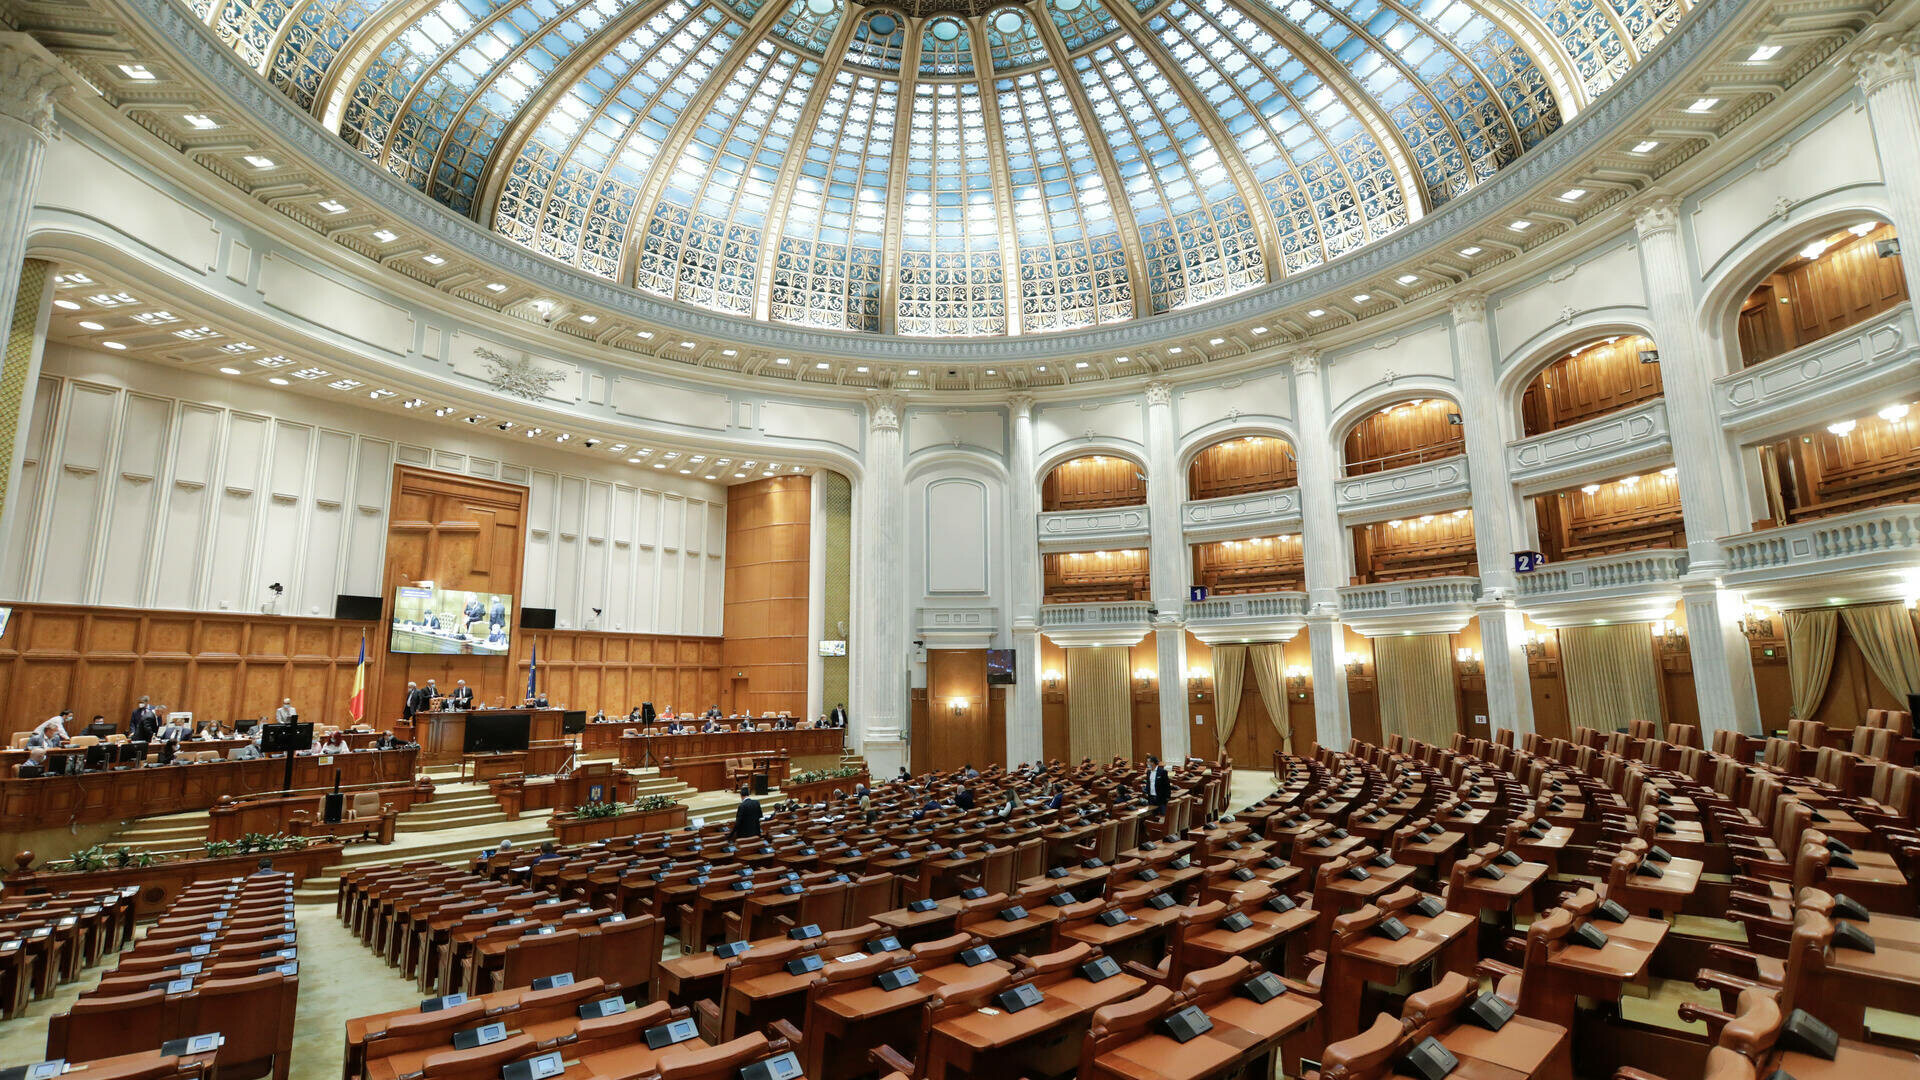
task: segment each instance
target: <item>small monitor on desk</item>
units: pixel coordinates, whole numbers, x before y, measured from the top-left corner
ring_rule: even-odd
[[[310,722],[300,723],[275,723],[264,725],[260,747],[264,753],[296,752],[311,749],[313,745],[314,725]]]

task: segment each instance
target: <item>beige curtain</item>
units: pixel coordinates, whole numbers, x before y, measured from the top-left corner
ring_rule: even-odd
[[[1075,761],[1088,756],[1096,763],[1105,764],[1115,756],[1130,757],[1132,720],[1127,648],[1122,647],[1066,648],[1070,753]]]
[[[1576,728],[1584,726],[1606,731],[1625,729],[1631,720],[1644,719],[1654,724],[1657,731],[1664,731],[1661,703],[1661,687],[1649,625],[1639,623],[1570,627],[1559,631],[1562,666],[1570,724]]]
[[[1849,631],[1859,645],[1872,672],[1885,688],[1903,701],[1908,694],[1920,692],[1920,650],[1910,616],[1900,603],[1844,607],[1841,611]]]
[[[1263,643],[1251,646],[1249,653],[1262,700],[1273,723],[1282,737],[1284,751],[1290,755],[1293,751],[1288,710],[1283,645],[1279,643]]]
[[[1219,746],[1224,749],[1236,726],[1245,677],[1245,663],[1248,651],[1246,645],[1219,645],[1211,647],[1216,704],[1218,738]]]
[[[1784,611],[1791,692],[1791,717],[1812,720],[1824,696],[1831,673],[1837,636],[1838,612],[1831,608]]]
[[[1449,747],[1457,730],[1457,706],[1449,637],[1445,633],[1380,637],[1373,640],[1383,735],[1398,734],[1442,747]]]

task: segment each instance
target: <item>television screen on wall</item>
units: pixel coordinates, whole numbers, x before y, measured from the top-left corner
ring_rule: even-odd
[[[987,654],[987,681],[989,685],[1012,685],[1016,683],[1016,651],[1012,649],[988,649]]]
[[[397,587],[390,636],[390,651],[397,653],[508,656],[513,618],[513,599],[511,595],[459,589],[440,589],[429,582]]]

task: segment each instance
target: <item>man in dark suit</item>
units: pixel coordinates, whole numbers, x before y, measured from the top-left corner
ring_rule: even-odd
[[[462,680],[458,680],[455,688],[451,696],[450,704],[453,709],[471,709],[473,700],[473,690]]]
[[[1148,801],[1155,809],[1156,815],[1163,813],[1169,799],[1169,780],[1167,771],[1156,756],[1148,755],[1146,762],[1146,794]]]
[[[490,627],[498,626],[504,629],[507,619],[507,612],[503,601],[497,596],[491,600],[487,616]]]
[[[970,810],[975,807],[976,799],[973,789],[969,786],[962,786],[954,800],[955,807],[962,810]]]
[[[829,714],[829,723],[836,728],[845,728],[848,723],[848,715],[844,704],[836,704]]]
[[[151,741],[153,735],[160,727],[161,718],[157,710],[151,705],[149,696],[142,696],[131,714],[129,728],[129,736],[132,741]]]
[[[734,823],[729,836],[734,840],[761,836],[762,807],[760,803],[752,797],[750,785],[742,785],[739,791],[742,800],[737,809]]]
[[[472,632],[472,626],[486,617],[485,610],[477,596],[471,596],[467,602],[463,610],[462,631],[470,635]]]
[[[417,714],[430,710],[432,694],[411,681],[407,685],[407,690],[403,710],[404,717],[410,719]]]

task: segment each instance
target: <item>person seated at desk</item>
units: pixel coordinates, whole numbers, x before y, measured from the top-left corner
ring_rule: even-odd
[[[222,722],[217,720],[208,722],[201,726],[195,737],[200,740],[228,740],[236,737],[236,733]]]
[[[44,746],[37,746],[30,749],[27,760],[15,767],[15,776],[23,778],[43,777],[47,771],[48,754]]]
[[[665,734],[674,735],[684,734],[686,731],[678,720],[669,719],[665,730]]]
[[[256,741],[250,741],[228,751],[227,758],[231,761],[243,761],[256,760],[262,758],[262,753]]]
[[[978,779],[980,775],[970,762],[963,767],[963,777],[968,780]]]
[[[193,731],[184,723],[170,718],[156,733],[153,742],[176,743],[192,739]]]
[[[283,698],[281,705],[275,710],[274,719],[275,723],[288,723],[298,721],[298,710],[292,703],[290,698]]]
[[[626,718],[627,723],[645,723],[644,719],[639,708],[635,707],[630,712]]]
[[[486,644],[494,646],[504,646],[508,640],[505,628],[501,626],[492,626],[485,640]]]
[[[911,777],[905,765],[899,767],[897,774],[892,780],[893,783],[911,783]]]
[[[721,711],[717,705],[713,705],[702,715],[707,718],[720,719],[723,715]]]
[[[772,726],[774,730],[790,730],[794,728],[794,723],[791,717],[783,715],[774,719]]]
[[[718,733],[723,730],[720,722],[716,719],[710,717],[705,720],[700,729],[701,733]]]
[[[383,731],[376,736],[371,748],[377,750],[405,749],[417,745],[395,735],[392,731]]]
[[[966,810],[972,810],[976,804],[976,797],[971,785],[963,785],[954,799],[954,804],[957,809]]]
[[[738,730],[742,732],[751,732],[755,730],[755,726],[753,720],[749,717],[744,717],[739,721]]]
[[[325,755],[347,754],[351,752],[351,747],[342,732],[336,730],[324,736],[318,748],[318,753]]]
[[[477,596],[470,596],[463,610],[462,628],[463,632],[471,635],[473,624],[479,622],[485,618],[485,609],[479,600]]]
[[[449,707],[454,709],[467,710],[472,708],[473,698],[473,690],[462,680],[458,680],[456,686],[449,699]]]
[[[922,820],[929,814],[942,809],[942,804],[937,796],[930,795],[927,802],[912,814],[909,820],[916,821]]]
[[[65,746],[70,739],[67,724],[72,718],[72,710],[68,708],[42,722],[36,726],[29,738],[29,746],[35,745],[31,740],[36,736],[42,740],[38,745],[53,747]]]
[[[1020,807],[1020,801],[1017,795],[1010,790],[1003,805],[993,814],[996,819],[1004,821],[1009,820]]]
[[[542,842],[539,855],[532,860],[533,864],[564,857],[558,851],[555,842],[551,840]]]
[[[437,613],[431,612],[427,612],[424,620],[421,625],[428,630],[438,631],[442,629],[442,625]]]
[[[1050,786],[1049,796],[1045,804],[1048,810],[1059,810],[1064,804],[1064,791],[1060,783],[1056,782]]]

